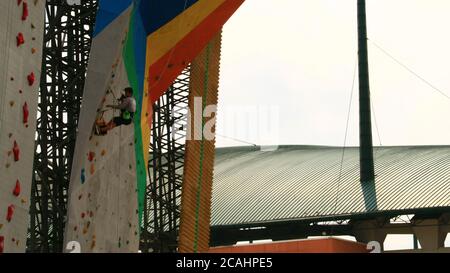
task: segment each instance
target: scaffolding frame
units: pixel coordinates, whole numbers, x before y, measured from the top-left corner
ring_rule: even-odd
[[[30,223],[27,241],[27,252],[50,252],[57,253],[63,251],[63,239],[66,220],[68,191],[72,161],[76,139],[77,127],[92,39],[97,9],[97,0],[83,0],[79,6],[62,0],[47,0],[45,10],[45,26],[43,56],[38,105],[36,137],[30,210]]]

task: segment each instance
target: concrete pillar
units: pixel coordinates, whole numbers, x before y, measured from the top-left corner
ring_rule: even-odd
[[[364,243],[368,243],[374,241],[380,243],[381,251],[385,250],[383,245],[387,235],[387,232],[382,227],[383,224],[376,220],[367,220],[365,221],[359,221],[354,223],[352,232],[358,242]]]
[[[444,247],[444,243],[447,233],[444,228],[440,226],[440,222],[439,219],[425,219],[423,220],[418,220],[414,221],[413,232],[417,237],[423,250],[426,252],[435,252]]]

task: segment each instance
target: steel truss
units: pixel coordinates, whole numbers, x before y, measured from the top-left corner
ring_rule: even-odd
[[[190,71],[187,67],[168,90],[154,105],[153,119],[149,161],[148,177],[146,193],[146,200],[144,210],[144,227],[141,237],[141,251],[146,252],[177,252],[177,246],[179,226],[181,191],[183,176],[184,157],[186,136]]]
[[[97,9],[97,0],[83,0],[80,5],[68,5],[66,0],[47,0],[46,6],[45,29],[41,79],[40,84],[34,165],[34,170],[30,210],[30,224],[27,248],[27,252],[61,252],[63,248],[63,236],[67,210],[67,194],[76,136],[76,132],[85,78]]]

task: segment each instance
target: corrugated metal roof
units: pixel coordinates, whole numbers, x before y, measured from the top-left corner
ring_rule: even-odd
[[[385,147],[374,148],[376,179],[375,183],[362,185],[359,181],[359,151],[358,147],[346,148],[341,178],[339,180],[339,171],[342,152],[342,147],[282,146],[274,151],[262,151],[258,148],[246,147],[224,148],[217,149],[213,188],[212,211],[211,226],[242,224],[312,218],[337,215],[360,214],[370,212],[406,210],[442,207],[450,207],[450,146]]]

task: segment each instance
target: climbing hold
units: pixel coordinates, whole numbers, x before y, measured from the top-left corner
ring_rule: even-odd
[[[34,5],[36,6],[39,0],[34,0]]]
[[[26,203],[26,199],[22,198],[21,201],[22,204],[25,204]]]
[[[11,206],[8,206],[6,219],[9,223],[11,221],[14,213],[14,209],[15,209],[14,205],[9,205]]]
[[[75,226],[74,229],[74,231],[77,231],[77,226]]]
[[[78,198],[78,200],[81,200],[82,196],[82,194],[80,194]]]
[[[10,166],[10,163],[6,163],[5,166],[7,168],[11,167]]]
[[[35,26],[32,22],[31,24],[31,28],[34,29],[35,29]]]
[[[13,195],[17,197],[20,195],[21,189],[20,183],[19,180],[16,180],[16,184],[13,191]]]
[[[85,175],[85,171],[84,167],[81,171],[81,183],[83,184],[84,183],[86,178]]]
[[[17,47],[18,47],[25,43],[24,37],[22,33],[20,32],[19,32],[16,38],[17,42]]]
[[[25,102],[23,106],[23,123],[26,124],[28,122],[29,112],[28,106],[26,102]]]
[[[17,5],[19,6],[21,4],[22,0],[17,0]]]
[[[31,73],[27,76],[27,78],[29,86],[32,86],[34,84],[35,80],[35,75],[33,72]]]
[[[83,211],[81,214],[82,219],[83,218],[85,217],[85,213]]]
[[[9,103],[11,107],[13,107],[15,103],[14,101],[10,101]]]
[[[96,244],[96,240],[93,240],[91,244],[91,250],[94,249],[94,248]]]
[[[12,137],[12,133],[9,133],[8,136],[10,139]]]
[[[90,151],[88,154],[88,160],[91,162],[94,160],[95,154],[94,152]]]
[[[104,156],[106,154],[106,150],[104,148],[101,152],[101,156]]]
[[[21,95],[23,91],[21,90],[19,90],[19,92]]]
[[[90,169],[90,174],[93,175],[95,171],[95,165],[93,164],[91,164]]]
[[[19,161],[20,151],[19,147],[16,141],[14,141],[14,143],[13,150],[12,150],[14,155],[14,159],[16,162]]]
[[[35,54],[36,53],[36,49],[34,48],[31,49],[32,54]]]
[[[13,81],[14,81],[14,77],[10,77],[10,80]]]
[[[3,253],[4,251],[4,236],[0,236],[0,253]]]
[[[25,21],[27,18],[29,14],[28,9],[28,5],[24,0],[23,5],[22,20],[23,21]]]

